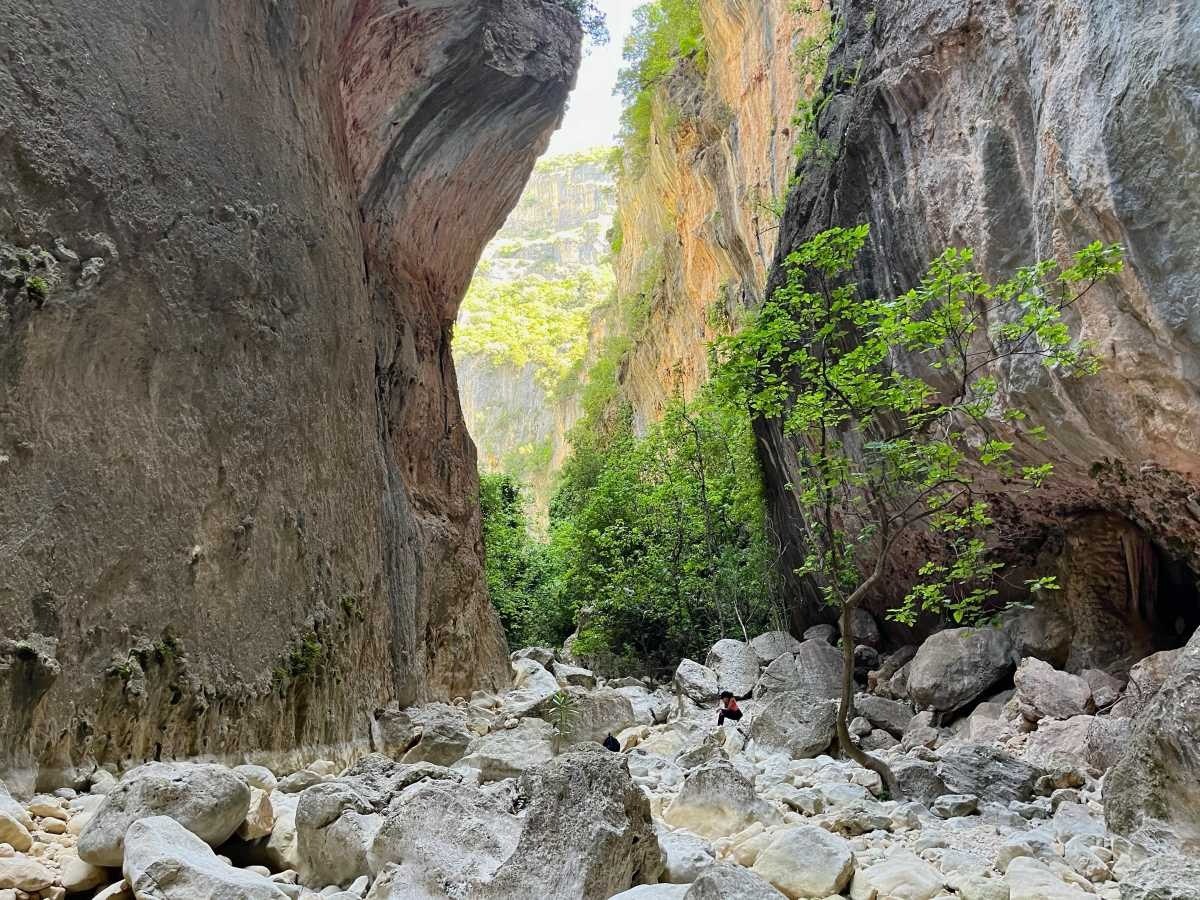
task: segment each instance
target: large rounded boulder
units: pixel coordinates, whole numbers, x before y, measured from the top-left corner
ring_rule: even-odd
[[[246,782],[227,768],[216,765],[181,763],[150,763],[128,771],[108,795],[79,835],[78,854],[85,862],[104,867],[119,867],[123,862],[126,830],[136,821],[155,816],[167,816],[212,847],[218,846],[230,838],[245,819],[250,805],[251,791]]]
[[[907,678],[908,697],[919,707],[942,713],[956,712],[984,695],[1013,672],[1015,664],[1011,637],[1004,631],[990,627],[948,629],[935,633],[922,644],[909,666]]]

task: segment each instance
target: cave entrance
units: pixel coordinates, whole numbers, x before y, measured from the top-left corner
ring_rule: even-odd
[[[1196,574],[1186,563],[1167,556],[1141,528],[1121,516],[1109,513],[1095,513],[1078,518],[1066,528],[1064,550],[1060,559],[1059,574],[1064,610],[1072,625],[1072,640],[1066,668],[1072,672],[1092,667],[1123,672],[1140,659],[1157,651],[1181,647],[1200,625],[1200,593]]]

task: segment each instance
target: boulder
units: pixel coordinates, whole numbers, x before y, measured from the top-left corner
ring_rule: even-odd
[[[265,791],[256,787],[251,787],[251,799],[246,818],[236,831],[237,836],[244,841],[253,841],[269,835],[273,831],[275,821],[274,810],[269,794]]]
[[[38,860],[22,855],[0,857],[0,890],[21,891],[34,894],[50,886],[55,880],[54,874]]]
[[[807,691],[787,691],[775,695],[754,715],[750,735],[758,747],[775,752],[784,753],[795,759],[813,757],[825,751],[833,740],[836,728],[836,704],[827,700],[815,699]]]
[[[1050,603],[1039,603],[1032,606],[1018,606],[1002,614],[1001,626],[1010,637],[1016,658],[1035,657],[1057,667],[1066,666],[1075,634],[1072,621],[1056,606]]]
[[[610,900],[683,900],[690,887],[690,883],[675,884],[671,882],[651,885],[640,885],[616,895]]]
[[[1008,634],[996,627],[947,629],[933,634],[923,643],[909,665],[907,680],[907,696],[919,707],[943,713],[956,712],[985,694],[1013,672],[1013,649]]]
[[[1088,715],[1078,715],[1065,720],[1041,720],[1036,731],[1029,734],[1023,755],[1028,761],[1047,769],[1055,768],[1059,754],[1068,757],[1078,765],[1084,765],[1087,755],[1087,738],[1095,717]]]
[[[532,660],[544,668],[549,668],[555,659],[555,651],[547,647],[535,647],[520,648],[510,654],[510,660],[515,663],[520,660]]]
[[[898,783],[903,799],[918,801],[926,806],[932,804],[935,799],[947,793],[946,786],[937,773],[936,768],[932,763],[906,756],[892,763],[890,767]]]
[[[664,723],[668,719],[673,703],[671,696],[662,690],[651,692],[642,684],[616,686],[611,681],[606,685],[629,700],[634,718],[638,725],[651,725]]]
[[[861,607],[857,607],[850,612],[852,641],[853,645],[865,645],[877,650],[881,644],[881,635],[879,627],[873,615],[867,610]]]
[[[104,869],[85,862],[76,855],[72,854],[60,859],[60,872],[59,881],[68,894],[76,894],[94,890],[105,884],[109,881],[108,872]]]
[[[27,830],[33,830],[33,821],[23,804],[14,799],[9,792],[4,782],[0,780],[0,813],[6,813],[15,821],[20,824]]]
[[[15,850],[22,853],[26,852],[31,848],[33,840],[28,828],[14,817],[11,813],[0,810],[0,843],[8,844]]]
[[[409,896],[400,892],[404,884],[425,888],[432,896],[446,896],[438,893],[440,885],[464,886],[488,883],[516,849],[521,835],[521,822],[501,797],[472,786],[445,781],[423,781],[405,788],[392,802],[370,848],[369,869],[381,875],[371,896],[391,897],[394,893],[383,891],[391,881],[396,882],[396,898]]]
[[[1130,717],[1135,717],[1141,713],[1171,676],[1184,652],[1183,648],[1158,652],[1140,661],[1131,668],[1124,696],[1118,705],[1121,714]]]
[[[1120,697],[1126,683],[1104,671],[1096,669],[1085,669],[1079,674],[1088,684],[1092,692],[1093,702],[1097,709],[1104,710],[1113,705]]]
[[[1193,858],[1189,859],[1173,854],[1156,854],[1125,874],[1120,883],[1120,900],[1200,900],[1200,859]]]
[[[786,653],[777,657],[763,669],[753,691],[753,699],[760,700],[784,691],[795,691],[801,688],[802,684],[797,666],[797,657],[791,653]]]
[[[563,742],[564,746],[587,742],[602,742],[608,734],[615,734],[638,723],[629,698],[625,694],[613,689],[605,688],[589,691],[576,687],[568,687],[561,690],[574,701],[574,713],[570,732]],[[547,700],[537,706],[531,713],[551,723],[554,717],[552,700]]]
[[[1095,708],[1089,683],[1081,677],[1057,670],[1041,660],[1033,657],[1026,657],[1017,668],[1014,677],[1018,700],[1033,708],[1042,717],[1061,719],[1090,714]]]
[[[855,872],[850,890],[850,897],[854,900],[929,900],[942,892],[945,881],[942,875],[932,866],[910,851],[902,850],[890,855],[882,861]]]
[[[300,794],[285,794],[278,790],[270,795],[274,820],[272,830],[263,847],[263,853],[266,860],[275,871],[299,870],[300,863],[296,848],[296,833],[295,818]]]
[[[514,897],[568,897],[583,900],[604,900],[637,884],[657,882],[663,864],[646,795],[632,782],[623,758],[596,745],[587,745],[526,772],[520,779],[514,806],[527,809],[519,842],[512,856],[502,865],[482,896],[494,900],[507,900]]]
[[[407,764],[426,762],[441,766],[451,766],[464,755],[470,743],[477,735],[471,730],[466,710],[443,703],[433,703],[422,707],[411,708],[404,711],[413,723],[413,734],[400,760]]]
[[[941,750],[936,772],[949,789],[955,793],[975,795],[984,801],[1007,803],[1013,800],[1027,802],[1033,797],[1037,780],[1044,773],[1040,769],[990,745],[965,743],[953,743]]]
[[[563,663],[553,662],[549,668],[561,686],[574,686],[587,689],[596,688],[597,678],[592,671],[584,668]]]
[[[204,897],[213,900],[285,900],[288,896],[281,888],[262,875],[232,867],[220,859],[206,843],[174,819],[164,816],[153,816],[133,822],[124,836],[124,877],[140,900],[199,900]]]
[[[1105,772],[1116,764],[1129,747],[1132,739],[1134,726],[1131,719],[1106,716],[1095,716],[1089,726],[1085,741],[1085,759],[1088,765],[1101,772]]]
[[[916,714],[911,719],[904,732],[901,747],[906,750],[911,750],[917,747],[935,748],[941,740],[941,731],[933,725],[934,714],[927,710]]]
[[[945,794],[935,799],[930,807],[932,813],[941,818],[946,819],[970,815],[977,810],[979,803],[979,798],[969,794]]]
[[[664,867],[660,877],[665,881],[677,884],[689,884],[697,879],[702,871],[715,864],[715,854],[711,845],[699,837],[684,830],[672,830],[662,826],[656,829],[660,849],[664,862]]]
[[[760,635],[750,640],[750,646],[757,658],[760,666],[765,666],[784,654],[793,654],[800,648],[800,642],[788,632],[782,631],[772,631]]]
[[[911,705],[907,702],[888,699],[871,694],[861,693],[854,697],[854,708],[858,715],[865,717],[873,726],[884,730],[895,737],[902,737],[914,715]]]
[[[713,645],[707,656],[705,666],[717,674],[719,692],[728,691],[740,698],[749,696],[753,690],[759,674],[759,664],[757,655],[750,645],[733,639],[722,639]]]
[[[502,730],[474,739],[468,748],[467,754],[453,768],[468,768],[478,770],[480,782],[485,783],[518,776],[528,768],[548,761],[553,758],[552,736],[553,730],[549,723],[537,718],[526,718],[521,720],[516,728]]]
[[[79,836],[78,849],[80,858],[97,866],[116,867],[121,865],[126,830],[134,821],[150,817],[170,817],[212,847],[218,846],[230,838],[245,819],[250,806],[251,792],[245,781],[230,770],[218,765],[179,763],[149,763],[131,770],[122,777],[116,787],[108,794]]]
[[[779,831],[758,855],[751,870],[788,897],[823,897],[840,893],[849,882],[854,872],[854,855],[848,840],[816,826],[800,826]]]
[[[684,895],[684,900],[781,900],[785,896],[775,889],[772,885],[750,870],[735,865],[718,865],[705,870]]]
[[[800,682],[799,690],[816,699],[835,699],[841,696],[843,662],[841,652],[827,642],[818,640],[805,640],[795,654],[796,666]]]
[[[247,764],[237,766],[233,770],[234,774],[244,779],[251,788],[257,788],[269,794],[276,789],[278,782],[276,777],[270,770],[263,766]]]
[[[311,770],[303,769],[289,775],[279,780],[277,789],[284,794],[297,794],[308,788],[325,781],[325,777]]]
[[[1095,900],[1095,895],[1066,883],[1045,863],[1028,856],[1022,856],[1012,860],[1005,871],[1004,880],[1009,889],[1010,900]]]
[[[680,791],[663,813],[663,820],[670,825],[710,839],[732,835],[757,822],[768,824],[779,821],[779,815],[773,806],[762,800],[755,791],[753,784],[730,763],[721,759],[704,765],[688,774]]]
[[[318,888],[333,884],[346,884],[363,875],[369,874],[368,854],[383,820],[359,786],[346,778],[310,787],[300,795],[295,817],[297,854],[301,881],[307,885]]]
[[[802,636],[802,640],[806,642],[810,640],[818,640],[830,644],[836,643],[839,631],[838,627],[832,624],[818,624],[807,629]]]
[[[720,690],[718,686],[718,676],[713,670],[692,660],[686,658],[681,661],[676,670],[674,680],[677,687],[684,695],[699,703],[710,702],[718,697]]]
[[[1133,734],[1125,753],[1107,775],[1104,785],[1104,800],[1108,825],[1116,834],[1140,836],[1151,842],[1161,842],[1184,848],[1190,853],[1200,853],[1200,726],[1200,629],[1177,656],[1171,674],[1161,688],[1153,694],[1134,723]],[[1131,693],[1135,679],[1131,671]]]
[[[558,692],[559,684],[553,674],[532,658],[517,658],[512,664],[514,689],[508,692],[504,697],[504,705],[509,714],[518,718],[531,714],[533,709]]]

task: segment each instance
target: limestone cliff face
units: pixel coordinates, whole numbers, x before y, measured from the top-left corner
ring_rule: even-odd
[[[360,739],[374,705],[456,693],[505,678],[505,643],[482,586],[473,450],[459,413],[448,334],[481,248],[503,222],[558,120],[578,64],[579,25],[560,5],[542,0],[282,0],[272,3],[16,2],[0,9],[0,252],[0,773],[46,771],[91,761],[284,750]]]
[[[1106,367],[1097,378],[1066,384],[1040,369],[1015,367],[999,373],[1005,391],[1049,431],[1047,445],[1020,448],[1027,458],[1056,463],[1051,492],[1028,497],[998,485],[994,495],[1009,557],[1060,574],[1066,586],[1062,607],[1089,645],[1071,650],[1081,665],[1103,639],[1109,660],[1139,653],[1156,642],[1180,643],[1200,619],[1194,577],[1200,569],[1200,309],[1197,305],[1200,232],[1200,14],[1194,4],[1172,0],[944,3],[939,0],[902,0],[884,5],[848,0],[839,6],[845,30],[830,62],[827,88],[837,93],[820,127],[837,155],[831,164],[803,164],[783,222],[779,258],[810,234],[830,226],[870,222],[873,231],[861,278],[880,293],[907,289],[932,257],[949,245],[974,247],[988,275],[1003,276],[1018,264],[1049,257],[1061,259],[1093,239],[1124,244],[1129,268],[1117,284],[1092,293],[1078,306],[1078,332],[1097,347]],[[781,486],[791,480],[793,450],[781,435],[767,430],[761,435],[778,525],[795,538],[797,512]],[[920,558],[919,546],[897,561],[897,587]]]
[[[545,158],[537,164],[517,206],[485,251],[457,320],[454,347],[464,419],[479,452],[480,470],[514,474],[527,486],[534,525],[545,527],[554,478],[569,449],[567,434],[580,415],[578,388],[585,363],[589,325],[595,309],[609,299],[613,283],[608,235],[615,206],[613,179],[607,164],[611,149],[600,149]]]
[[[655,419],[664,401],[678,390],[689,396],[707,377],[706,345],[725,322],[758,302],[774,254],[778,231],[778,206],[793,170],[794,116],[800,95],[810,88],[798,74],[794,52],[798,41],[817,27],[816,16],[798,13],[792,0],[701,0],[706,52],[705,72],[686,60],[657,88],[648,160],[640,171],[628,171],[619,183],[619,221],[624,245],[617,261],[618,289],[623,296],[645,295],[650,312],[626,361],[620,391],[632,404],[639,428]]]

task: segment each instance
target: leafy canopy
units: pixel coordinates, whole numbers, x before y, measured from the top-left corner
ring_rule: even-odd
[[[812,576],[827,602],[840,606],[856,606],[880,580],[889,549],[906,530],[921,523],[945,542],[945,555],[920,569],[921,580],[891,616],[910,625],[922,610],[964,622],[976,618],[996,592],[993,581],[1000,567],[988,554],[983,537],[993,523],[975,478],[982,469],[1032,490],[1052,472],[1050,463],[1020,464],[1044,430],[1030,427],[1016,397],[1002,390],[997,373],[1005,368],[1039,364],[1067,379],[1093,373],[1099,364],[1087,345],[1072,338],[1066,318],[1068,311],[1094,284],[1122,270],[1121,248],[1095,243],[1078,252],[1068,267],[1045,261],[1020,269],[1007,280],[992,284],[974,269],[972,251],[950,249],[937,258],[916,288],[896,298],[861,297],[852,272],[868,238],[868,226],[824,231],[788,255],[785,280],[748,328],[718,343],[718,389],[795,438],[800,466],[790,490],[803,513],[807,556],[800,573]],[[1029,583],[1032,589],[1053,588],[1050,578]]]
[[[653,117],[653,99],[655,86],[674,70],[681,58],[692,58],[703,69],[706,65],[703,25],[699,9],[699,0],[656,0],[635,9],[633,26],[623,50],[624,66],[618,75],[617,92],[624,100],[622,118],[622,136],[625,149],[636,158],[644,158],[648,148]]]
[[[593,310],[611,295],[614,282],[612,271],[606,267],[587,267],[558,280],[532,275],[505,282],[478,277],[473,281],[464,300],[455,330],[454,345],[455,353],[484,356],[495,363],[507,363],[519,369],[532,364],[538,384],[550,394],[581,363],[587,351],[588,329]]]

